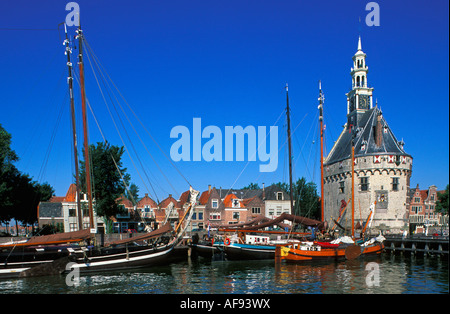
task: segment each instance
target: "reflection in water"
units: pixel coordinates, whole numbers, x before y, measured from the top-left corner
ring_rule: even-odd
[[[385,256],[345,261],[332,261],[292,264],[270,261],[221,261],[213,262],[202,259],[183,262],[136,271],[97,274],[89,276],[81,276],[79,286],[71,287],[66,285],[64,276],[43,277],[8,280],[0,280],[0,293],[52,293],[82,293],[87,294],[102,293],[159,294],[163,293],[180,294],[190,293],[197,294],[222,294],[226,293],[279,294],[313,293],[318,294],[349,293],[378,293],[382,294],[401,293],[448,293],[448,260],[436,258],[430,259],[384,255]]]

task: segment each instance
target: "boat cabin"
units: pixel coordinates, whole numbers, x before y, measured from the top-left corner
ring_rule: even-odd
[[[245,235],[245,244],[265,244],[263,245],[269,244],[269,237],[267,236],[248,235]]]

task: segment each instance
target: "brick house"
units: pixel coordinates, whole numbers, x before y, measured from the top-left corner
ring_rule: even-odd
[[[430,186],[427,190],[419,190],[419,184],[417,184],[416,188],[410,188],[408,195],[409,202],[408,207],[408,216],[410,228],[410,232],[423,233],[426,231],[426,226],[431,226],[442,225],[448,222],[448,217],[444,217],[439,213],[435,211],[436,202],[438,199],[438,193],[442,193],[445,191],[437,191],[437,187],[434,185]]]
[[[214,226],[241,223],[251,220],[260,214],[270,218],[275,218],[285,212],[291,214],[289,195],[276,185],[272,185],[266,188],[254,190],[244,189],[232,189],[212,188],[209,186],[207,191],[204,191],[201,195],[196,209],[203,217],[203,221],[197,220],[193,221],[199,229],[201,225],[206,229],[209,224]],[[270,217],[268,210],[270,208]]]

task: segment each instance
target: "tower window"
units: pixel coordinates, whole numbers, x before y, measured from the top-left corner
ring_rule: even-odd
[[[368,191],[369,189],[369,184],[368,179],[370,178],[366,177],[361,177],[360,179],[360,183],[361,191]]]
[[[339,182],[339,193],[345,193],[345,188],[344,181],[340,181],[342,182]]]
[[[394,191],[398,191],[399,189],[398,190],[399,184],[399,178],[392,178],[392,190]]]

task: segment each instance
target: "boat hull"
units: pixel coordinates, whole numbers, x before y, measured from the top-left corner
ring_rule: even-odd
[[[227,260],[255,260],[270,259],[274,259],[275,255],[276,246],[266,245],[255,245],[239,244],[235,243],[224,247],[225,252]]]
[[[72,252],[66,251],[44,255],[42,255],[40,260],[31,260],[31,253],[25,261],[17,261],[0,265],[0,279],[49,275],[54,275],[55,271],[60,274],[65,273],[77,269],[82,274],[97,272],[131,269],[161,265],[170,262],[175,255],[174,251],[175,243],[170,243],[159,247],[141,246],[120,247],[116,248],[88,249],[73,251]],[[56,271],[54,266],[56,262],[67,258],[64,265],[59,265]],[[71,264],[71,269],[65,269],[69,261]],[[39,256],[35,253],[35,257]]]
[[[280,246],[277,252],[277,257],[278,257],[287,262],[297,262],[318,260],[335,259],[346,259],[346,250],[349,246],[345,247],[330,248],[326,247],[319,250],[308,250],[296,248],[290,248],[282,253],[283,248]],[[384,247],[383,243],[376,243],[366,247],[360,246],[361,251],[360,255],[379,254],[383,251]]]
[[[161,265],[167,263],[171,258],[174,251],[174,244],[170,244],[155,248],[142,247],[134,250],[132,248],[118,251],[119,252],[100,252],[100,254],[96,254],[95,252],[84,257],[77,258],[71,265],[71,270],[79,270],[81,274],[86,274],[95,272],[112,271],[133,269]]]
[[[13,278],[19,277],[21,273],[30,269],[43,265],[50,264],[54,261],[62,258],[67,257],[71,254],[71,251],[80,250],[80,246],[48,246],[42,247],[38,246],[36,247],[18,247],[13,250],[9,249],[8,250],[4,249],[0,254],[0,279]]]

